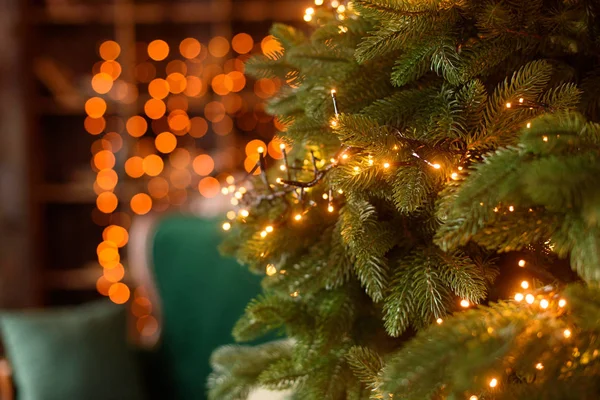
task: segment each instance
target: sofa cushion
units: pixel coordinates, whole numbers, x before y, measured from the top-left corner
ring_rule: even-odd
[[[143,400],[141,383],[135,362],[135,357],[127,343],[126,311],[125,307],[115,305],[107,301],[102,301],[69,308],[34,311],[8,312],[0,313],[0,325],[3,342],[8,359],[12,366],[18,400],[63,400],[68,399],[79,400]]]

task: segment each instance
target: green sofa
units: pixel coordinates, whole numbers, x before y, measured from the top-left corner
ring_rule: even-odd
[[[233,342],[231,329],[249,301],[260,292],[260,277],[251,274],[233,260],[221,258],[217,249],[222,234],[218,221],[180,215],[171,215],[163,218],[144,218],[134,223],[129,247],[131,271],[134,279],[148,288],[153,304],[153,314],[159,319],[159,335],[144,339],[145,350],[128,350],[124,347],[127,325],[123,308],[103,302],[69,309],[12,313],[3,314],[0,319],[7,358],[12,367],[18,400],[52,400],[56,399],[115,400],[162,399],[201,400],[206,398],[205,382],[210,371],[209,356],[216,347]],[[0,395],[10,396],[5,380],[0,376]],[[78,376],[78,372],[92,376]],[[140,390],[131,388],[140,385]]]

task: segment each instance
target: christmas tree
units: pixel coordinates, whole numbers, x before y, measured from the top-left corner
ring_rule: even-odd
[[[275,25],[272,31],[283,51],[251,59],[246,69],[255,76],[285,82],[268,109],[287,128],[281,134],[285,159],[270,166],[262,153],[251,189],[239,189],[239,210],[223,249],[255,272],[264,274],[264,294],[252,301],[233,331],[238,341],[251,341],[271,332],[281,332],[289,339],[258,346],[223,347],[212,356],[214,372],[210,380],[212,399],[243,399],[253,386],[293,390],[293,399],[600,399],[600,290],[596,284],[600,277],[600,1],[591,0],[360,0],[308,9],[304,19],[312,24],[311,36],[289,26]]]

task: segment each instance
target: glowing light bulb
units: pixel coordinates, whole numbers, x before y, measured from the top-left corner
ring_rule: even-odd
[[[506,108],[511,108],[512,106],[513,105],[509,102],[506,103]]]
[[[247,190],[246,188],[242,186],[242,187],[239,188],[238,191],[243,194],[244,194],[248,191]]]
[[[522,259],[518,261],[518,266],[521,267],[525,267],[526,263],[526,261]]]
[[[527,281],[522,281],[521,283],[521,287],[524,289],[528,289],[530,285],[529,284]]]
[[[257,149],[258,153],[260,154],[264,153],[265,150],[264,147],[260,146]]]
[[[543,309],[547,309],[549,306],[549,301],[545,299],[542,299],[540,302],[540,307]]]
[[[519,98],[519,103],[523,104],[522,103],[524,102],[524,98]]]
[[[473,396],[470,396],[469,400],[478,400],[478,397],[475,395],[471,395]]]
[[[345,12],[345,6],[343,5],[339,5],[341,6],[337,7],[337,11],[338,13],[342,13]]]
[[[464,299],[462,301],[461,299],[460,305],[464,308],[468,308],[470,306],[470,302],[468,300]]]
[[[265,229],[266,232],[271,233],[275,230],[274,229],[273,226],[267,226]]]
[[[543,364],[541,363],[537,363],[535,367],[535,368],[539,370],[543,370],[544,368]]]
[[[236,214],[235,211],[228,211],[226,215],[229,220],[232,220],[236,218]]]
[[[343,190],[341,189],[339,189],[338,192],[339,194],[343,194]]]
[[[463,169],[462,165],[461,167],[460,165],[458,168],[459,171],[462,171]]]
[[[441,167],[441,165],[436,163],[437,164],[433,164],[432,167],[435,169],[440,169]]]
[[[383,167],[386,169],[390,168],[390,163],[387,163],[387,162],[383,164]]]
[[[526,126],[528,129],[531,128],[531,124],[529,121]]]
[[[298,297],[299,293],[298,291],[294,291],[296,292],[293,292],[289,295],[294,298]]]
[[[565,299],[560,299],[558,303],[558,306],[562,308],[566,306],[567,302]]]
[[[294,217],[294,218],[296,221],[300,221],[302,219],[302,215],[300,214],[296,214]]]
[[[330,1],[332,2],[330,3],[333,8],[337,8],[339,5],[339,1],[337,0],[332,0],[334,1]]]
[[[286,145],[282,143],[283,144],[279,144],[281,145],[279,146],[281,150],[285,150],[286,146]]]
[[[277,272],[277,268],[272,264],[268,264],[266,268],[266,274],[269,276],[274,276]]]
[[[569,329],[565,329],[563,332],[564,337],[567,338],[571,337],[572,333]]]
[[[494,378],[490,380],[489,385],[491,388],[495,388],[498,384],[498,380],[495,378]]]
[[[327,200],[329,197],[327,193],[324,193],[322,196],[323,199]]]
[[[306,9],[305,12],[305,13],[309,15],[313,15],[315,11],[314,8],[310,7]]]
[[[229,192],[227,188],[225,186],[221,191],[223,195],[227,195]]]
[[[328,208],[328,212],[332,212],[334,211],[334,207],[331,205],[329,205]]]
[[[260,234],[261,237],[264,238],[267,236],[267,232],[266,231],[262,231]]]
[[[230,202],[233,206],[237,206],[239,204],[239,200],[235,198],[232,198],[230,201]]]
[[[335,89],[331,89],[331,94],[336,94],[336,90]]]
[[[393,150],[398,150],[398,146],[396,145],[394,145],[393,148]]]
[[[231,224],[229,222],[225,222],[224,224],[223,222],[222,229],[225,231],[227,231],[231,229]]]
[[[509,210],[510,212],[514,212],[514,206],[509,206]]]
[[[520,302],[524,299],[524,295],[521,293],[516,293],[514,296],[515,301]]]
[[[348,154],[344,154],[340,157],[345,160],[348,159],[349,155],[348,157]]]
[[[228,177],[227,175],[226,182],[229,184],[233,184],[235,182],[235,178],[233,176],[229,175]]]
[[[436,321],[436,322],[438,325],[443,323],[443,319],[442,318],[438,318]]]
[[[499,211],[498,207],[496,207],[492,210],[495,212],[498,212]]]
[[[285,171],[286,170],[286,166],[284,165],[282,165],[279,167],[281,171]]]
[[[361,169],[357,166],[356,166],[352,169],[356,172],[357,172]]]
[[[281,184],[282,184],[282,179],[280,178],[276,178],[276,183]]]
[[[531,294],[527,294],[525,298],[526,302],[529,304],[533,304],[535,300],[535,297]]]
[[[303,18],[305,20],[303,21],[310,22],[312,20],[312,16],[308,14],[305,14]]]
[[[330,125],[333,129],[334,128],[338,126],[338,124],[337,120],[333,119],[332,119],[330,123]]]
[[[548,140],[548,136],[543,136],[543,140],[544,142],[548,142],[549,138]]]
[[[458,178],[458,173],[455,172],[451,174],[451,178],[454,180],[457,180]]]
[[[324,0],[315,0],[314,2],[316,3],[314,4],[318,6],[323,5]]]
[[[369,159],[368,162],[371,167],[374,163],[375,162],[371,159]]]
[[[244,209],[240,211],[240,215],[245,218],[249,216],[249,211]]]

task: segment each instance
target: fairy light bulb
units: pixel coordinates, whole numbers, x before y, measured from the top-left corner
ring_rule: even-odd
[[[230,201],[230,202],[233,206],[237,206],[239,204],[239,200],[235,198],[232,198]]]
[[[544,368],[543,364],[540,362],[541,363],[537,363],[535,366],[536,369],[539,370],[543,370]]]
[[[528,129],[531,128],[531,124],[529,121],[526,125],[526,126]]]
[[[473,396],[470,396],[469,400],[478,400],[478,397],[475,395],[471,395]]]
[[[361,169],[357,166],[356,166],[352,169],[356,172],[357,172]]]
[[[512,107],[512,103],[508,102],[506,104],[506,108],[511,108]]]
[[[238,191],[238,193],[237,191],[234,195],[235,198],[239,200],[240,199],[244,196],[243,195],[242,193]]]
[[[276,183],[278,184],[282,184],[283,183],[281,178],[276,178]]]
[[[520,302],[524,299],[524,295],[521,293],[516,293],[514,296],[515,301]]]
[[[540,302],[540,307],[543,309],[547,309],[549,306],[549,301],[546,299],[542,299]]]
[[[221,189],[221,193],[224,195],[227,195],[229,192],[228,188],[225,187]]]
[[[325,0],[316,0],[314,1],[315,5],[319,6],[323,5],[324,1]]]
[[[272,233],[274,230],[273,226],[267,226],[265,229],[266,232],[268,233]]]
[[[460,165],[458,168],[459,171],[462,171],[463,169],[462,165],[461,167]]]
[[[530,285],[529,284],[527,281],[522,281],[521,283],[521,287],[524,289],[528,289]]]
[[[277,268],[272,264],[268,264],[265,271],[268,277],[269,276],[274,276],[276,273],[277,275]]]
[[[454,180],[457,180],[458,178],[458,173],[455,172],[451,174],[451,178]]]
[[[326,200],[329,198],[328,194],[326,193],[325,192],[322,196],[323,199]]]
[[[235,211],[228,211],[226,215],[229,220],[232,220],[236,218],[236,214]]]
[[[522,259],[518,261],[518,266],[521,267],[525,267],[526,263],[527,262],[523,259]]]
[[[235,178],[233,176],[229,175],[230,176],[227,176],[226,180],[227,184],[233,184],[235,182]]]
[[[330,1],[332,2],[330,3],[333,8],[335,8],[339,7],[339,1],[337,0],[332,0],[334,1]]]
[[[560,299],[558,303],[558,305],[560,308],[564,308],[566,306],[567,302],[565,299]]]
[[[265,150],[264,147],[260,146],[257,149],[257,150],[259,154],[263,154]]]
[[[441,165],[436,163],[431,166],[435,169],[440,169],[441,167]]]
[[[522,103],[524,102],[524,98],[519,98],[519,103],[523,104]]]
[[[302,215],[300,214],[296,214],[294,217],[294,218],[296,221],[300,221],[302,219]]]
[[[229,222],[225,222],[224,224],[223,222],[222,229],[225,231],[229,231],[231,228],[231,224]]]
[[[282,165],[279,167],[281,171],[285,171],[286,170],[286,166],[284,165]]]
[[[339,194],[343,194],[343,190],[341,189],[339,189],[338,192]]]
[[[340,157],[345,160],[348,159],[349,155],[348,157],[348,154],[344,154]]]
[[[464,299],[460,302],[461,307],[466,308],[468,308],[470,306],[470,302],[468,300]]]
[[[509,206],[509,210],[510,212],[514,212],[514,206],[510,205],[512,206]]]
[[[383,167],[386,169],[390,168],[390,163],[387,163],[387,162],[383,164]]]
[[[438,318],[436,321],[437,324],[439,325],[443,323],[443,319],[442,318]]]
[[[529,304],[533,304],[535,300],[535,297],[531,294],[527,294],[525,297],[526,302]]]
[[[368,163],[371,167],[374,163],[373,159],[369,159],[368,162]]]
[[[334,211],[334,207],[331,205],[329,205],[328,208],[328,212],[330,212],[330,213]]]
[[[498,383],[498,380],[496,378],[492,378],[489,383],[489,385],[492,389],[493,388],[497,387]]]
[[[298,297],[299,293],[300,292],[296,291],[291,293],[290,292],[290,296],[294,298]]]
[[[314,8],[310,7],[305,10],[305,14],[309,15],[313,15],[315,11]]]
[[[266,231],[262,231],[260,234],[261,237],[264,238],[267,236],[267,232]]]
[[[247,190],[245,187],[241,186],[238,190],[240,193],[244,194],[248,191]]]
[[[245,218],[249,216],[249,211],[244,209],[240,211],[240,215]]]
[[[543,139],[541,139],[545,142],[548,142],[549,138],[548,140],[548,136],[543,136]]]
[[[499,211],[498,207],[496,207],[492,210],[497,213]]]
[[[571,337],[572,333],[569,329],[565,329],[563,332],[564,337],[567,338]]]
[[[306,14],[305,13],[304,18],[303,16],[304,21],[309,22],[312,20],[312,15]]]

